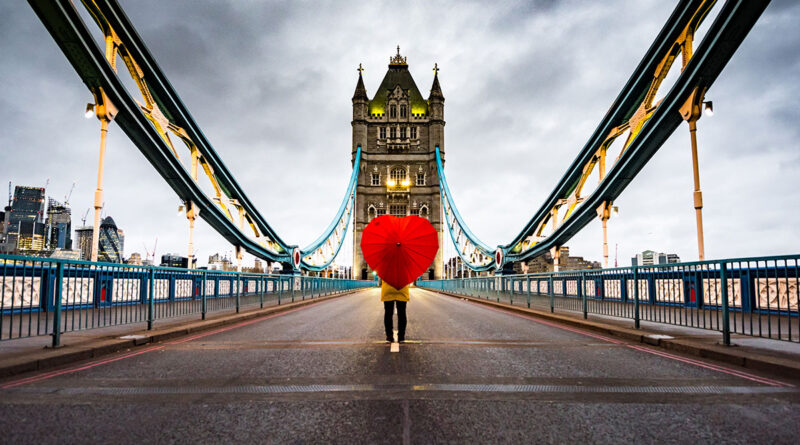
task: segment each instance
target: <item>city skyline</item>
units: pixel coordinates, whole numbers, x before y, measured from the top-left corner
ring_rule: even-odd
[[[146,20],[152,2],[122,2],[126,10],[202,128],[263,215],[285,240],[302,245],[315,238],[334,216],[349,175],[350,99],[357,77],[356,67],[362,62],[368,94],[373,95],[398,42],[419,85],[429,86],[434,62],[441,68],[440,81],[448,103],[446,114],[449,153],[446,170],[456,202],[474,234],[491,245],[507,242],[533,214],[595,127],[671,11],[672,5],[653,2],[619,3],[630,15],[624,19],[613,16],[614,7],[512,3],[493,7],[465,6],[437,26],[431,26],[437,14],[413,8],[407,13],[416,20],[409,27],[375,21],[374,17],[399,15],[399,9],[385,4],[312,15],[293,5],[199,5],[181,12],[188,15],[178,35],[169,20]],[[800,181],[790,173],[800,162],[796,155],[797,87],[789,81],[797,75],[797,5],[773,1],[706,97],[714,101],[716,116],[699,120],[700,168],[705,207],[707,258],[789,253],[800,238],[795,231],[800,215],[784,203],[796,200]],[[99,123],[80,117],[91,96],[27,5],[1,5],[2,52],[20,61],[0,67],[0,74],[5,79],[3,117],[9,128],[0,138],[7,159],[0,167],[0,179],[19,185],[42,186],[49,177],[48,195],[60,200],[78,180],[71,200],[74,222],[90,207],[96,174]],[[693,214],[688,130],[683,124],[616,202],[621,214],[609,220],[610,263],[617,243],[621,260],[647,249],[675,252],[687,262],[697,257]],[[125,222],[127,253],[141,252],[158,236],[160,252],[186,253],[188,222],[175,214],[180,201],[114,123],[109,134],[105,189],[106,212]],[[568,243],[573,253],[602,261],[602,235],[598,219]],[[234,249],[202,222],[196,224],[195,243],[200,266],[213,253],[226,253]],[[370,23],[379,38],[360,40],[353,29],[357,23]],[[332,16],[343,19],[331,30],[318,18]],[[465,36],[457,31],[469,23],[484,23]],[[337,262],[348,264],[350,247],[345,245]],[[779,42],[769,37],[777,32],[786,37]],[[264,20],[275,25],[261,34]],[[544,37],[560,40],[555,49]],[[301,37],[290,30],[307,29]],[[323,28],[331,37],[321,38]]]

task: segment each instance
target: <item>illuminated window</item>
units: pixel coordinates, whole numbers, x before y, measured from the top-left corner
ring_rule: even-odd
[[[397,109],[396,105],[391,105],[390,108],[390,117],[392,118],[396,118],[397,116]]]
[[[396,168],[391,171],[391,180],[397,185],[401,185],[403,181],[407,180],[406,179],[406,173],[405,169],[401,168]]]
[[[416,139],[417,137],[417,127],[411,127],[411,137],[412,139]]]
[[[390,205],[390,215],[401,217],[405,217],[406,215],[406,207],[405,205],[393,204],[394,205]]]
[[[419,186],[425,186],[425,173],[421,172],[418,172],[416,178],[416,185]]]
[[[381,185],[380,180],[380,174],[375,172],[374,171],[371,175],[371,185],[374,186],[379,186]]]
[[[380,127],[379,136],[382,139],[386,138],[386,128],[384,127]]]
[[[407,117],[407,108],[405,105],[401,105],[400,108],[400,117],[403,118]]]

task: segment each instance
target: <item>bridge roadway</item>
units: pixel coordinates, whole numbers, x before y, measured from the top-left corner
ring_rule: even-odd
[[[51,373],[22,375],[0,383],[0,429],[3,443],[171,443],[252,441],[262,443],[520,443],[600,443],[655,442],[794,443],[800,428],[799,380],[778,379],[739,368],[675,355],[572,328],[536,320],[413,288],[407,336],[411,341],[394,354],[382,340],[382,308],[375,288],[296,310],[67,367]]]

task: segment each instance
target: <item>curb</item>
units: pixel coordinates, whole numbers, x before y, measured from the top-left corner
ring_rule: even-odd
[[[0,378],[5,378],[28,372],[45,370],[88,359],[95,358],[121,351],[180,337],[270,315],[275,314],[352,294],[364,290],[358,289],[337,294],[265,308],[260,308],[236,314],[225,315],[215,319],[191,321],[186,324],[147,331],[132,331],[125,335],[141,334],[142,338],[126,339],[119,339],[120,334],[116,334],[112,337],[101,337],[87,345],[71,347],[67,346],[57,349],[46,349],[23,357],[7,359],[8,364],[0,364]]]
[[[609,335],[614,337],[658,347],[673,351],[719,361],[755,370],[767,372],[784,377],[795,378],[800,378],[800,361],[787,358],[782,358],[747,352],[727,346],[717,345],[710,345],[684,338],[663,339],[648,331],[626,328],[600,322],[578,319],[570,316],[551,313],[468,296],[460,295],[444,291],[422,289],[430,292],[437,293],[454,298],[463,299],[480,304],[504,309],[508,311],[558,322],[563,324]]]

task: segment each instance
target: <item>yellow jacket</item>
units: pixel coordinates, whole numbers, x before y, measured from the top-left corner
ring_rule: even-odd
[[[409,300],[409,289],[407,285],[401,289],[396,289],[384,281],[383,280],[381,287],[381,302],[390,301],[395,301],[393,300],[408,302]]]

